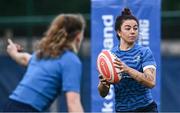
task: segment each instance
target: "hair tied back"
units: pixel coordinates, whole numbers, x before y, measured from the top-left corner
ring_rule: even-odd
[[[129,15],[131,15],[131,12],[129,8],[124,8],[124,10],[122,12],[122,16]]]

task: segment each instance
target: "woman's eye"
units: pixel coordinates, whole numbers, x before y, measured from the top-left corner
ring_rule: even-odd
[[[133,28],[134,30],[138,30],[138,28]]]
[[[130,30],[132,28],[125,28],[125,30]]]

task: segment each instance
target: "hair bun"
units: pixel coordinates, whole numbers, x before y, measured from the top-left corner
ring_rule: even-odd
[[[124,10],[122,12],[122,16],[129,15],[131,15],[131,12],[129,8],[124,8]]]

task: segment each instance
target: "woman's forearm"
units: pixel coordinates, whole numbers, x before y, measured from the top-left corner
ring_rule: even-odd
[[[24,53],[18,52],[13,52],[9,54],[11,58],[17,62],[19,64],[25,66],[27,66],[30,59],[31,58],[31,54],[23,52]]]
[[[127,72],[130,76],[139,82],[146,86],[150,88],[153,88],[155,85],[155,78],[156,76],[155,69],[150,68],[145,70],[143,73],[136,70],[132,68],[129,68]]]
[[[31,57],[32,56],[28,53],[24,52],[19,52],[23,50],[20,45],[19,45],[15,43],[10,39],[6,40],[8,41],[7,50],[7,54],[8,52],[9,56],[19,64],[24,65],[22,66],[27,66],[29,61]]]

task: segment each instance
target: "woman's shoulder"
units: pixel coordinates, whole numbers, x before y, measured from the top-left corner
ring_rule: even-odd
[[[152,52],[149,46],[145,46],[139,45],[138,44],[137,49],[140,53],[140,54],[144,56],[151,55],[152,55]]]
[[[78,58],[77,54],[71,51],[67,50],[68,51],[64,51],[64,54],[63,52],[62,57],[66,57],[73,58],[71,57],[75,58]]]
[[[109,50],[113,53],[114,53],[119,50],[118,47],[118,45],[115,46],[111,49]]]
[[[62,61],[75,62],[80,63],[80,60],[77,54],[71,51],[65,51],[60,57],[60,59],[64,60]]]
[[[142,52],[149,51],[150,50],[149,46],[144,46],[136,44],[136,47],[135,48],[142,51]]]

